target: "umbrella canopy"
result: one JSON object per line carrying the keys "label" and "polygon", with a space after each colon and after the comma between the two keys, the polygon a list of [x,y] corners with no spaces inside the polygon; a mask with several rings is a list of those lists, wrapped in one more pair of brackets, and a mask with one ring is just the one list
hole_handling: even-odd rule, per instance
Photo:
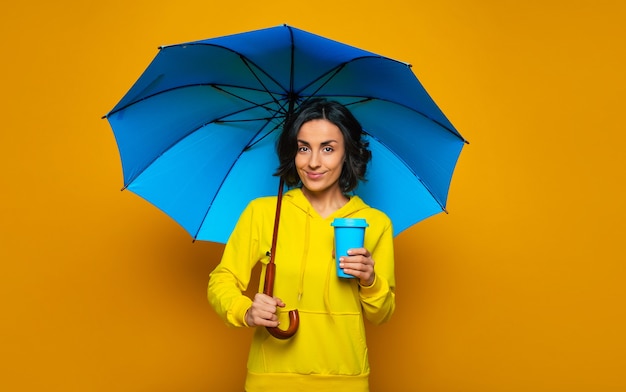
{"label": "umbrella canopy", "polygon": [[285,25],[245,33],[162,47],[155,58],[130,90],[106,116],[113,130],[122,160],[124,187],[152,203],[175,220],[196,239],[225,243],[247,203],[257,197],[276,194],[280,181],[272,175],[278,167],[275,144],[286,117],[294,112],[302,102],[313,97],[322,97],[345,104],[360,122],[369,142],[373,158],[368,168],[367,181],[360,184],[354,192],[370,205],[383,211],[392,219],[395,235],[425,218],[445,210],[449,186],[455,165],[465,141],[430,97],[407,64]]}

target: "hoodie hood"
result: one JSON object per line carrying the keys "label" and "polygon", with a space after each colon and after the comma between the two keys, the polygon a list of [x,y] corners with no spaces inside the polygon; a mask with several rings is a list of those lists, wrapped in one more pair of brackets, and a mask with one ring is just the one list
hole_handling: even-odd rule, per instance
{"label": "hoodie hood", "polygon": [[315,215],[322,219],[331,221],[335,218],[344,218],[353,216],[360,211],[366,209],[370,208],[359,196],[353,195],[348,196],[349,200],[345,205],[326,218],[322,218],[314,209],[300,188],[295,188],[290,190],[283,195],[283,201],[288,201],[307,214]]}

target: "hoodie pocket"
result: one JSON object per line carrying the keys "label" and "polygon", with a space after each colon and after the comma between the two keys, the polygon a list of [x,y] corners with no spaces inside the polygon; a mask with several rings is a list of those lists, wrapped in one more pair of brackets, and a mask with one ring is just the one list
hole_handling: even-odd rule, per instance
{"label": "hoodie pocket", "polygon": [[287,373],[355,376],[369,373],[369,369],[363,323],[360,314],[353,314],[335,315],[331,318],[328,314],[301,312],[300,328],[294,337],[286,340],[280,340],[270,337],[256,342],[261,344],[261,355],[256,357],[256,364],[249,364],[256,368],[249,370],[273,373]]}

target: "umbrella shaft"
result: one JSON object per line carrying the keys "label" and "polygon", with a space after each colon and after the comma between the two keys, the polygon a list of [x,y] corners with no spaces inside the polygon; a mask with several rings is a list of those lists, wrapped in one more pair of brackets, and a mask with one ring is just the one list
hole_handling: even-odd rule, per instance
{"label": "umbrella shaft", "polygon": [[273,297],[273,292],[275,273],[275,264],[273,263],[269,263],[266,267],[263,293],[271,297]]}

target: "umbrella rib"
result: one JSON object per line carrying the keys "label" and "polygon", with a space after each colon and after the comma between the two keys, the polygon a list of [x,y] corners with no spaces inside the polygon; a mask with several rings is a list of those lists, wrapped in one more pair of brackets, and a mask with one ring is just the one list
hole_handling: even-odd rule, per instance
{"label": "umbrella rib", "polygon": [[[272,100],[274,100],[273,94],[276,94],[267,90],[259,89],[245,86],[214,83],[196,83],[190,84],[180,85],[156,92],[129,103],[121,107],[111,111],[101,118],[107,118],[116,113],[147,100],[148,100],[157,96],[181,89],[197,87],[212,87],[218,89],[218,90],[244,100],[242,97],[226,90],[222,87],[228,88],[239,89],[250,91],[264,92],[272,96]],[[258,106],[262,106],[248,100],[246,101],[252,103]]]}
{"label": "umbrella rib", "polygon": [[[134,181],[149,167],[164,154],[183,140],[195,132],[212,123],[225,123],[244,122],[265,121],[267,124],[277,117],[276,115],[269,117],[260,117],[255,119],[251,118],[239,120],[224,120],[224,118],[245,112],[246,111],[254,109],[255,107],[264,106],[256,104],[257,106],[250,107],[233,112],[227,114],[208,121],[203,122],[201,125],[191,128],[179,138],[173,142],[151,160],[145,167],[138,171],[130,178],[125,183],[122,190],[127,188]],[[265,126],[264,126],[249,140],[254,140],[260,132]],[[248,142],[244,150],[251,147],[250,143]]]}
{"label": "umbrella rib", "polygon": [[262,132],[271,121],[271,118],[269,121],[265,122],[255,134],[251,137],[246,145],[240,152],[236,159],[233,160],[233,162],[217,188],[210,202],[208,205],[204,214],[193,237],[195,241],[198,236],[205,221],[216,198],[226,181],[230,173],[233,169],[236,163],[244,153],[261,140],[267,137],[279,127],[280,127],[282,123],[277,124],[269,131],[258,140],[252,143],[251,142],[256,139],[258,135]]}
{"label": "umbrella rib", "polygon": [[[275,95],[280,93],[273,92],[267,88],[266,84],[261,81],[257,73],[252,69],[252,65],[283,90],[283,94],[286,91],[283,85],[271,75],[266,72],[253,61],[241,53],[225,46],[208,43],[196,42],[195,43],[175,44],[177,45],[162,46],[158,49],[162,51],[166,49],[176,47],[199,46],[203,46],[219,48],[235,54],[239,57],[255,78],[261,85],[263,89],[257,89],[249,87],[239,86],[230,86],[244,89],[248,89],[254,91],[265,92],[270,95],[275,103],[279,103]],[[160,94],[175,90],[181,88],[206,85],[219,85],[212,83],[191,84],[173,87],[151,94],[135,101],[133,101],[102,116],[103,119],[108,117],[135,104]]]}
{"label": "umbrella rib", "polygon": [[444,203],[439,200],[439,199],[426,183],[423,180],[411,167],[411,166],[406,163],[404,159],[397,154],[394,150],[388,147],[386,143],[381,140],[363,129],[363,132],[369,137],[374,140],[381,145],[397,159],[406,169],[412,173],[415,178],[417,178],[426,190],[437,203],[440,207],[443,212],[448,213]]}
{"label": "umbrella rib", "polygon": [[[339,98],[341,97],[358,99],[356,101],[343,104],[346,106],[351,106],[370,101],[378,101],[387,102],[391,104],[400,106],[407,109],[432,122],[436,124],[462,141],[466,144],[469,144],[469,141],[467,140],[454,129],[452,129],[448,126],[433,118],[420,111],[406,105],[393,100],[385,99],[377,97],[354,95],[324,95],[325,97],[332,98]],[[310,95],[308,99],[315,97],[315,95]]]}
{"label": "umbrella rib", "polygon": [[[327,78],[319,87],[304,100],[305,102],[309,99],[315,97],[320,90],[330,82],[349,64],[365,59],[378,58],[387,61],[391,61],[411,67],[409,64],[381,56],[373,55],[371,56],[361,56],[340,64],[333,68],[321,74],[316,78],[312,80],[299,91],[302,91],[318,82],[324,78]],[[387,102],[404,107],[435,123],[462,140],[464,143],[468,144],[468,141],[459,134],[456,130],[452,129],[446,125],[420,111],[399,102],[393,100],[367,96],[350,95],[323,95],[327,97],[350,97],[361,98],[364,100],[377,100]],[[301,97],[300,94],[297,95]]]}
{"label": "umbrella rib", "polygon": [[290,73],[289,82],[290,84],[287,98],[288,104],[287,114],[286,121],[289,122],[291,117],[294,113],[295,101],[297,97],[294,90],[295,72],[295,44],[293,30],[291,27],[288,27],[288,32],[289,32],[291,48],[290,51]]}
{"label": "umbrella rib", "polygon": [[[247,99],[242,96],[234,93],[223,88],[221,86],[228,87],[235,87],[233,86],[213,84],[211,86],[216,89],[224,93],[243,101],[251,104],[255,107],[261,107],[271,112],[272,111],[277,112],[280,110],[274,110],[266,106],[271,102],[260,103]],[[280,103],[280,101],[275,98],[273,93],[268,90],[264,90],[271,98],[274,103],[281,109],[284,107]],[[262,90],[253,90],[256,91],[264,91]]]}
{"label": "umbrella rib", "polygon": [[[285,122],[286,117],[282,117],[284,119],[275,124],[274,128],[272,129],[264,135],[252,143],[248,143],[248,144],[244,150],[244,151],[248,150],[260,142],[268,136],[277,129],[282,126]],[[273,120],[277,118],[278,111],[276,111],[274,116],[268,119],[266,123],[266,125],[270,123]],[[260,130],[255,136],[260,134]]]}
{"label": "umbrella rib", "polygon": [[[230,52],[236,54],[263,88],[256,91],[264,91],[269,94],[276,103],[279,103],[275,96],[276,93],[270,91],[259,77],[257,72],[253,70],[253,67],[259,71],[268,78],[285,92],[288,92],[280,82],[249,58],[243,54],[226,46],[202,42],[197,42],[193,43],[181,44],[168,46],[168,47],[197,46],[208,46],[222,49]],[[293,38],[292,40],[292,48],[293,46]]]}
{"label": "umbrella rib", "polygon": [[[255,66],[256,68],[260,70],[267,76],[275,83],[279,86],[281,85],[269,75],[265,72],[262,69],[252,62],[246,57],[240,54],[239,53],[240,58],[249,70],[250,72],[259,83],[263,89],[257,91],[264,91],[272,98],[273,102],[279,105],[279,99],[276,98],[275,93],[271,92],[269,89],[252,67],[251,64]],[[284,92],[284,87],[283,90]]]}

